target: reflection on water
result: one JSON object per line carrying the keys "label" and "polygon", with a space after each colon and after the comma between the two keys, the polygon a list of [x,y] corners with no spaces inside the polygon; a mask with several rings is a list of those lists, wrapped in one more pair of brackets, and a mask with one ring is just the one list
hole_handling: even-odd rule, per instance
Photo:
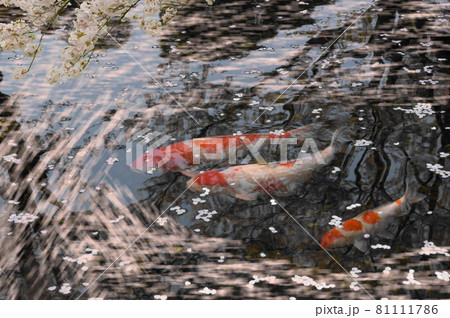
{"label": "reflection on water", "polygon": [[[382,1],[351,24],[370,2],[340,1],[267,1],[253,2],[217,1],[212,8],[200,2],[189,2],[156,40],[143,35],[130,21],[118,32],[124,50],[106,41],[82,78],[64,81],[52,88],[45,83],[45,71],[58,57],[69,27],[70,13],[44,41],[45,58],[35,65],[29,78],[19,82],[10,79],[13,68],[25,62],[13,52],[0,52],[2,79],[0,90],[0,297],[57,299],[96,298],[264,298],[370,298],[360,287],[376,298],[449,298],[448,277],[449,182],[450,118],[446,112],[449,94],[448,1]],[[324,150],[337,127],[352,126],[353,146],[319,171],[294,195],[277,199],[293,218],[268,198],[247,202],[226,195],[200,194],[185,190],[188,178],[178,173],[137,174],[126,165],[126,140],[147,126],[172,138],[172,142],[207,136],[291,130],[313,122],[320,128],[315,131],[320,148]],[[361,287],[312,240],[303,227],[318,241],[331,227],[332,215],[347,220],[366,210],[397,199],[414,179],[427,194],[427,199],[413,206],[411,212],[394,224],[394,239],[370,236],[371,249],[365,254],[350,246],[329,251],[361,283]],[[15,11],[0,9],[0,22],[8,21]],[[276,160],[278,147],[267,148],[264,157]],[[326,48],[349,26],[349,30],[326,52]],[[325,51],[316,64],[305,72],[306,68]],[[185,107],[197,123],[179,105]],[[154,82],[152,75],[164,88]]]}

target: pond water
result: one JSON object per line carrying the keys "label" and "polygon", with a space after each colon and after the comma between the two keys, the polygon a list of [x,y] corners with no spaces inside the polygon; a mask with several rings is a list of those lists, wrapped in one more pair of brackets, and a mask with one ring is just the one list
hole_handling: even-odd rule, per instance
{"label": "pond water", "polygon": [[[102,43],[82,78],[64,79],[54,87],[45,82],[45,73],[58,60],[74,18],[73,5],[43,39],[43,52],[25,80],[12,80],[13,69],[28,62],[15,52],[0,51],[0,298],[5,299],[75,299],[79,298],[126,299],[324,299],[401,299],[448,298],[450,197],[449,34],[449,1],[279,1],[269,0],[247,1],[217,0],[211,7],[202,1],[189,1],[156,39],[148,36],[132,20],[126,20]],[[313,123],[310,134],[322,150],[328,146],[335,130],[347,126],[349,147],[317,171],[293,195],[280,197],[264,196],[249,202],[223,194],[200,194],[185,188],[189,178],[177,172],[138,173],[127,166],[128,142],[145,127],[170,138],[165,144],[201,137],[291,130]],[[411,183],[427,196],[392,223],[390,239],[371,234],[367,239],[370,249],[362,252],[351,245],[326,251],[318,245],[325,233],[334,227],[328,223],[336,216],[345,221],[367,210],[399,199]],[[0,22],[10,21],[21,14],[19,10],[0,7]],[[264,147],[261,155],[269,161],[279,160],[279,146]],[[291,158],[301,150],[301,144],[289,148]]]}

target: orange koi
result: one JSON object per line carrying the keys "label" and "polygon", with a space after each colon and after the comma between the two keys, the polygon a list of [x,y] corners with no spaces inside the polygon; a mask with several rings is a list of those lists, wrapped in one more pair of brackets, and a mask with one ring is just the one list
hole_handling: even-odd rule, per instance
{"label": "orange koi", "polygon": [[132,163],[132,169],[149,172],[159,168],[165,171],[180,172],[190,177],[196,176],[195,166],[200,163],[200,158],[195,157],[202,153],[205,157],[201,159],[201,163],[220,163],[228,160],[232,164],[236,157],[236,151],[242,151],[249,145],[253,145],[258,143],[259,146],[270,143],[274,143],[282,138],[297,138],[298,142],[303,142],[305,133],[311,130],[312,125],[308,125],[291,131],[283,132],[279,134],[271,133],[217,136],[193,139],[176,143],[149,151]]}
{"label": "orange koi", "polygon": [[368,242],[364,235],[376,233],[381,236],[389,237],[393,236],[387,231],[387,226],[393,222],[395,218],[397,218],[408,212],[411,205],[424,199],[426,196],[416,191],[410,191],[408,187],[403,197],[393,202],[388,203],[374,209],[365,211],[355,217],[344,222],[341,227],[335,227],[324,235],[320,245],[325,248],[334,248],[341,247],[352,244],[361,251],[366,251],[368,248]]}
{"label": "orange koi", "polygon": [[[227,168],[210,170],[199,174],[188,181],[187,185],[191,190],[201,192],[205,186],[213,193],[221,193],[233,196],[240,199],[248,201],[256,200],[260,195],[264,195],[268,192],[273,195],[280,196],[288,196],[294,194],[298,186],[309,180],[311,176],[321,165],[330,163],[339,149],[337,140],[338,130],[333,136],[331,144],[325,149],[318,153],[282,163],[278,162],[266,164],[254,164],[233,166]],[[319,162],[318,158],[322,159],[324,162]]]}

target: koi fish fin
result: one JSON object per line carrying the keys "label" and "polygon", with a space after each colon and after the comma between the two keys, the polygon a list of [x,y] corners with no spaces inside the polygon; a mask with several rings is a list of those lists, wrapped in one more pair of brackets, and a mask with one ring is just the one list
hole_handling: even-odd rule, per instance
{"label": "koi fish fin", "polygon": [[187,169],[183,169],[185,170],[179,170],[179,172],[186,176],[191,177],[191,178],[196,177],[199,173],[198,171]]}
{"label": "koi fish fin", "polygon": [[253,201],[257,199],[258,195],[256,193],[254,194],[250,194],[238,193],[240,194],[235,194],[234,196],[239,199],[247,201]]}
{"label": "koi fish fin", "polygon": [[353,244],[356,248],[362,252],[366,252],[369,248],[368,242],[367,240],[363,238],[358,238],[360,239],[356,239]]}

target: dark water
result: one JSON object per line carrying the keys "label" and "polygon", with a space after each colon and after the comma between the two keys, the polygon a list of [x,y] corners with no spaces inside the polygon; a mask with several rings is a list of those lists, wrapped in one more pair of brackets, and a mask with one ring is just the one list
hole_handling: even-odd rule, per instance
{"label": "dark water", "polygon": [[[14,67],[27,61],[13,52],[0,52],[2,75],[0,121],[0,297],[7,299],[26,298],[59,299],[93,298],[154,299],[162,295],[172,299],[225,298],[285,299],[336,298],[449,298],[449,284],[436,273],[449,272],[449,179],[444,172],[450,170],[449,68],[449,3],[445,1],[381,1],[365,12],[371,1],[217,1],[211,8],[202,2],[188,3],[157,39],[144,35],[130,20],[113,32],[121,45],[106,39],[82,78],[64,81],[53,88],[45,83],[45,71],[54,63],[65,42],[73,13],[68,11],[58,27],[44,38],[44,53],[26,80],[15,81],[10,77]],[[337,127],[350,126],[352,147],[339,154],[331,164],[323,167],[293,196],[278,198],[281,206],[271,204],[269,196],[250,203],[224,195],[206,195],[185,191],[188,178],[178,173],[138,174],[126,166],[127,140],[146,126],[178,141],[207,136],[288,130],[315,123],[314,137],[324,149]],[[313,239],[320,241],[334,215],[346,220],[364,211],[398,199],[412,181],[428,196],[392,227],[393,239],[370,236],[370,245],[385,244],[390,249],[372,248],[364,253],[350,246],[324,252]],[[0,22],[10,21],[16,11],[0,8]],[[25,223],[14,223],[11,214],[30,213]],[[266,159],[277,160],[277,147],[262,153]],[[424,240],[438,247],[429,249],[430,255],[423,255]],[[347,272],[358,267],[358,286]],[[167,223],[160,225],[155,220],[164,210]],[[410,270],[414,270],[414,282],[404,283]],[[207,221],[196,216],[216,210]],[[430,165],[440,164],[440,174],[430,171]],[[363,139],[372,142],[366,146],[353,146]]]}

